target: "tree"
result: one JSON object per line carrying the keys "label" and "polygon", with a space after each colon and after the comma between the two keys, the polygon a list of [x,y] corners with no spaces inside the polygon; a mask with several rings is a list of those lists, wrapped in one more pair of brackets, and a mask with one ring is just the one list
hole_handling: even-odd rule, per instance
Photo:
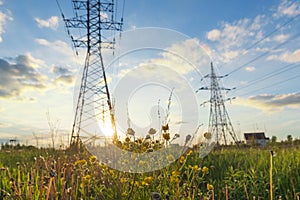
{"label": "tree", "polygon": [[276,136],[272,136],[271,138],[271,142],[274,143],[278,142],[277,141],[277,137]]}
{"label": "tree", "polygon": [[293,139],[292,135],[287,135],[287,140],[288,142],[292,142],[293,140]]}

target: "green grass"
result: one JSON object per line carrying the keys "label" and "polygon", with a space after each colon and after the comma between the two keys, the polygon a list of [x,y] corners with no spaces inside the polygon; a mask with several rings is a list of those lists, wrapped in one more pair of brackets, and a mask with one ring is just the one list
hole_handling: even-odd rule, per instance
{"label": "green grass", "polygon": [[[126,173],[110,169],[105,165],[98,162],[86,154],[76,154],[63,151],[42,149],[18,150],[0,151],[0,199],[106,199],[151,199],[151,192],[159,192],[163,199],[226,199],[226,195],[230,199],[270,199],[270,149],[241,148],[243,149],[227,148],[214,151],[201,160],[196,152],[183,157],[169,166],[157,171],[137,174]],[[299,199],[300,185],[300,151],[297,147],[281,148],[274,146],[273,150],[276,154],[273,158],[273,199]]]}

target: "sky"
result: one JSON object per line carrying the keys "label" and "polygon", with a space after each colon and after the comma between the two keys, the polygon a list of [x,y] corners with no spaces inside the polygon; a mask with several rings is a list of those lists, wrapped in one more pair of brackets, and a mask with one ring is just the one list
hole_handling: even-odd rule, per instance
{"label": "sky", "polygon": [[[299,89],[300,67],[300,1],[276,0],[255,0],[251,1],[231,0],[227,1],[215,0],[191,0],[187,1],[179,0],[126,0],[124,7],[124,39],[127,32],[146,27],[156,27],[184,34],[187,40],[180,38],[181,46],[171,44],[164,49],[176,49],[187,59],[192,60],[200,72],[193,87],[202,87],[208,84],[210,80],[200,81],[202,77],[210,72],[210,66],[203,66],[199,64],[200,50],[193,45],[201,46],[212,61],[219,75],[228,75],[219,82],[225,88],[236,88],[224,94],[224,98],[235,98],[225,104],[239,138],[243,138],[243,132],[264,131],[268,137],[275,136],[280,139],[284,139],[290,134],[295,138],[300,138],[300,93]],[[74,88],[84,62],[85,55],[83,50],[76,56],[72,43],[66,32],[59,8],[55,1],[21,0],[0,0],[0,139],[16,138],[28,144],[49,143],[49,133],[51,128],[59,131],[56,137],[56,143],[61,143],[69,138],[74,116],[73,108],[74,94]],[[71,1],[58,0],[65,15],[71,17],[73,13]],[[198,106],[202,117],[201,121],[204,125],[201,131],[207,126],[209,114],[209,104],[204,107]],[[153,59],[151,51],[148,56],[152,58],[151,63],[158,64],[170,59],[176,61],[164,54],[159,54],[160,58]],[[197,100],[201,101],[209,100],[210,94],[206,91],[201,91]],[[119,1],[118,8],[120,18],[123,5],[123,1]],[[126,68],[124,64],[124,69],[119,68],[116,73],[124,73]],[[161,40],[158,34],[153,40]],[[182,74],[187,73],[183,69]]]}

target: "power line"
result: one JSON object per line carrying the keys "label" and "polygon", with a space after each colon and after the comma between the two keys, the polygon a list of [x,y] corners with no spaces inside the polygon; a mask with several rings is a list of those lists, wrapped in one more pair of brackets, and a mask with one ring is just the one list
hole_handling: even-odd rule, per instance
{"label": "power line", "polygon": [[269,85],[262,88],[259,88],[259,89],[248,92],[238,96],[246,96],[252,93],[256,93],[255,92],[263,90],[269,88],[285,83],[289,81],[297,78],[300,77],[300,73],[299,75],[294,76],[290,78],[286,79],[282,81],[279,81],[275,83]]}
{"label": "power line", "polygon": [[273,34],[279,30],[293,21],[298,17],[300,16],[300,13],[298,14],[297,15],[286,22],[282,24],[275,29],[269,33],[264,37],[248,47],[246,50],[247,51],[249,50],[258,44],[266,39]]}
{"label": "power line", "polygon": [[[286,65],[284,67],[267,74],[257,79],[255,79],[251,81],[246,85],[242,87],[237,88],[232,92],[235,92],[242,89],[246,88],[259,82],[264,81],[275,76],[279,75],[283,73],[291,70],[296,68],[300,66],[300,64],[298,65],[294,65],[294,63]],[[291,66],[293,67],[290,67]]]}
{"label": "power line", "polygon": [[269,51],[266,52],[243,64],[238,67],[227,74],[228,75],[230,75],[238,71],[244,67],[250,64],[263,57],[267,55],[272,51],[277,49],[283,46],[289,42],[295,39],[300,36],[300,32],[296,34],[293,37],[288,40],[287,40],[284,42],[279,44],[274,47]]}
{"label": "power line", "polygon": [[[293,17],[289,20],[279,26],[272,31],[270,32],[262,38],[254,43],[254,44],[251,45],[245,49],[246,52],[253,48],[254,47],[258,44],[270,37],[272,35],[279,30],[293,21],[300,16],[300,13],[298,14],[297,15]],[[242,56],[246,55],[247,54],[243,54]]]}

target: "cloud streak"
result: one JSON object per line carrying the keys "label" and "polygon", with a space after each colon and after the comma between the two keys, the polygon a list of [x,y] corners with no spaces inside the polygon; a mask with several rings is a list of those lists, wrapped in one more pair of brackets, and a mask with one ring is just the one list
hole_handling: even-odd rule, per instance
{"label": "cloud streak", "polygon": [[284,16],[293,17],[299,14],[300,14],[300,5],[299,1],[293,1],[283,0],[278,7],[276,13],[274,13],[273,17],[280,17]]}
{"label": "cloud streak", "polygon": [[[11,12],[8,10],[5,12],[0,11],[0,44],[3,41],[2,36],[2,34],[6,33],[5,32],[5,25],[8,23],[6,22],[13,21],[13,18]],[[0,5],[2,5],[2,2],[0,2]]]}
{"label": "cloud streak", "polygon": [[73,84],[75,80],[75,76],[74,76],[72,71],[69,69],[65,67],[61,67],[55,66],[51,69],[51,72],[55,74],[56,76],[54,80],[54,83],[57,84],[69,85]]}
{"label": "cloud streak", "polygon": [[59,26],[59,17],[57,16],[51,16],[51,17],[45,20],[39,18],[37,17],[33,19],[37,22],[38,27],[43,28],[49,28],[53,30],[56,30]]}
{"label": "cloud streak", "polygon": [[287,107],[292,108],[298,108],[300,105],[300,93],[289,93],[287,94],[280,94],[276,95],[270,94],[263,94],[255,96],[252,96],[248,98],[243,98],[239,97],[235,102],[236,104],[249,107],[255,108],[261,110],[265,112],[272,112],[279,111]]}

